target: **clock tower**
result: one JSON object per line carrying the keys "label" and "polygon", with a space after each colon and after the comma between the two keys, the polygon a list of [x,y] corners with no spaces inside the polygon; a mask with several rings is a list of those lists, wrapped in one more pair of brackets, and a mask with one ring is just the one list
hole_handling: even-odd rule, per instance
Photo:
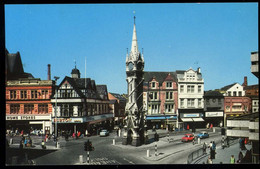
{"label": "clock tower", "polygon": [[123,144],[125,145],[130,144],[134,146],[139,146],[145,142],[146,129],[145,126],[145,118],[143,106],[143,85],[144,77],[143,79],[144,62],[143,53],[142,56],[138,49],[136,29],[135,20],[134,16],[134,26],[133,31],[132,44],[130,54],[127,53],[126,60],[126,73],[127,77],[126,79],[128,87],[128,98],[125,109],[126,115],[124,129],[125,129],[123,137]]}

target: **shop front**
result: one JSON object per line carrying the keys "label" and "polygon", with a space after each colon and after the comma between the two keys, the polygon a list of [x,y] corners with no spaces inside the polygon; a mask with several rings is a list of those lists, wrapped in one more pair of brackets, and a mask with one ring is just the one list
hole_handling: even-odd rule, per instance
{"label": "shop front", "polygon": [[199,128],[205,128],[205,124],[204,115],[202,111],[200,112],[195,113],[194,111],[194,113],[186,112],[188,113],[182,112],[179,111],[179,128],[183,130],[185,129],[189,130],[190,129],[194,130],[193,131]]}
{"label": "shop front", "polygon": [[176,125],[177,121],[177,115],[173,114],[175,115],[152,115],[146,116],[147,125],[147,129],[154,129],[152,128],[159,129],[166,129],[171,130],[169,131],[175,130]]}
{"label": "shop front", "polygon": [[213,127],[223,127],[224,123],[224,112],[222,111],[214,111],[210,112],[208,111],[206,112],[205,113],[205,120],[206,124],[210,124],[211,125],[212,123]]}
{"label": "shop front", "polygon": [[28,134],[33,130],[38,130],[43,132],[43,134],[47,133],[51,133],[52,131],[51,115],[50,114],[46,115],[41,115],[26,114],[22,115],[6,115],[6,129],[8,130],[12,130],[13,132],[16,130],[18,130],[20,134],[22,130],[23,132],[24,133]]}

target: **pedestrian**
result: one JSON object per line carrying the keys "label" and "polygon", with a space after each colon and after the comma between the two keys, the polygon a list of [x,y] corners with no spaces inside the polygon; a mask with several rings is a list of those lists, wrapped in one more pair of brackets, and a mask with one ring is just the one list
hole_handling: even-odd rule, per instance
{"label": "pedestrian", "polygon": [[73,139],[75,138],[75,133],[74,131],[72,135]]}
{"label": "pedestrian", "polygon": [[209,123],[207,123],[206,128],[209,129]]}
{"label": "pedestrian", "polygon": [[231,155],[230,162],[230,164],[235,164],[235,159],[234,155]]}
{"label": "pedestrian", "polygon": [[45,143],[43,139],[41,145],[42,145],[42,149],[46,149]]}
{"label": "pedestrian", "polygon": [[79,132],[78,130],[77,137],[80,138],[81,134],[80,130]]}
{"label": "pedestrian", "polygon": [[85,133],[86,138],[88,135],[88,130],[86,128]]}
{"label": "pedestrian", "polygon": [[213,162],[211,158],[211,156],[209,156],[207,160],[207,164],[213,164]]}
{"label": "pedestrian", "polygon": [[204,141],[203,148],[203,154],[207,154],[206,153],[207,146],[205,142]]}
{"label": "pedestrian", "polygon": [[213,128],[213,124],[211,122],[210,129],[212,129]]}
{"label": "pedestrian", "polygon": [[238,159],[237,163],[241,163],[242,159],[243,159],[243,155],[241,151],[240,151],[238,155]]}
{"label": "pedestrian", "polygon": [[227,145],[228,148],[229,146],[229,137],[226,137]]}

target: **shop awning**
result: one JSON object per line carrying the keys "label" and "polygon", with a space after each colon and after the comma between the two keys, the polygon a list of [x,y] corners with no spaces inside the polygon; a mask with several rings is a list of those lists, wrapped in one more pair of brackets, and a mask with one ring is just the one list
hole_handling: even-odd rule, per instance
{"label": "shop awning", "polygon": [[205,121],[201,118],[193,118],[192,117],[193,121],[197,122],[198,121]]}
{"label": "shop awning", "polygon": [[182,118],[180,119],[184,122],[193,122],[192,118]]}

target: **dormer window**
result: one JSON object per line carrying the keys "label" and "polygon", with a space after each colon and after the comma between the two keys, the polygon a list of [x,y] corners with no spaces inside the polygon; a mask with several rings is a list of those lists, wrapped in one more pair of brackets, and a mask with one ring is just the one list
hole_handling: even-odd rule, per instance
{"label": "dormer window", "polygon": [[166,82],[166,88],[172,88],[172,82]]}
{"label": "dormer window", "polygon": [[152,82],[152,88],[155,88],[156,84],[155,82]]}

